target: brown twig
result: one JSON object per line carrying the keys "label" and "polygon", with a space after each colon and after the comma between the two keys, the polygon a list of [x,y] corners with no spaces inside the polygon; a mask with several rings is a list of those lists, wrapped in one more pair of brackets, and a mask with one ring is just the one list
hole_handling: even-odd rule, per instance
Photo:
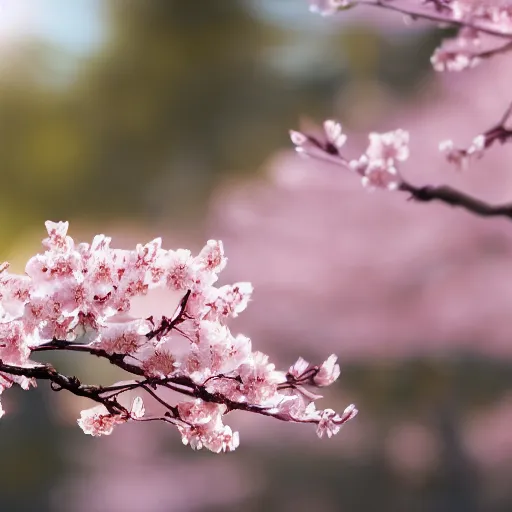
{"label": "brown twig", "polygon": [[[177,326],[186,320],[187,316],[186,311],[187,304],[191,294],[191,290],[187,290],[186,294],[182,298],[175,312],[171,318],[167,318],[166,316],[162,316],[161,322],[159,327],[149,332],[146,336],[149,340],[155,338],[159,341],[173,329],[177,329]],[[153,318],[151,316],[148,320],[153,322]]]}
{"label": "brown twig", "polygon": [[409,193],[412,200],[423,202],[438,201],[453,207],[460,207],[479,216],[486,217],[504,216],[512,219],[512,203],[507,203],[499,205],[491,205],[479,199],[464,193],[447,185],[435,186],[428,186],[417,187],[407,182],[403,181],[399,187],[399,190]]}
{"label": "brown twig", "polygon": [[[512,129],[508,128],[505,126],[510,117],[512,113],[512,101],[506,110],[497,124],[489,129],[483,133],[485,140],[484,146],[487,148],[491,146],[495,142],[499,142],[503,144],[512,138]],[[512,42],[511,47],[512,49]]]}
{"label": "brown twig", "polygon": [[64,375],[56,371],[52,366],[48,364],[32,367],[22,367],[5,364],[0,360],[0,372],[12,375],[22,376],[39,380],[49,380],[53,391],[59,391],[63,389],[67,390],[76,395],[87,398],[104,405],[111,414],[128,414],[128,411],[119,403],[115,397],[105,397],[101,395],[109,389],[101,386],[83,385],[77,377]]}
{"label": "brown twig", "polygon": [[32,352],[52,351],[61,350],[86,353],[109,360],[110,363],[130,373],[137,375],[144,375],[143,369],[135,365],[125,362],[126,355],[122,354],[108,354],[105,350],[96,348],[89,345],[78,344],[61,340],[54,339],[51,342],[32,348]]}
{"label": "brown twig", "polygon": [[352,5],[358,5],[358,4],[385,9],[409,16],[415,19],[419,18],[431,21],[450,25],[462,28],[466,27],[491,35],[503,38],[512,39],[512,32],[506,32],[494,29],[484,24],[476,23],[466,18],[456,19],[442,14],[443,9],[437,9],[434,11],[416,10],[400,4],[394,1],[384,0],[355,0]]}

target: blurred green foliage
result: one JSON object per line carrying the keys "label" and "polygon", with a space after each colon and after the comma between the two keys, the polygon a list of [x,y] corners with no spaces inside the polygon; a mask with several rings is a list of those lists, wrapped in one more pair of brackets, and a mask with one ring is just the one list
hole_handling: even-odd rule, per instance
{"label": "blurred green foliage", "polygon": [[[195,3],[182,0],[133,0],[129,2],[109,1],[102,3],[107,30],[105,41],[93,54],[78,60],[63,49],[33,40],[10,57],[0,84],[0,163],[3,185],[0,190],[0,246],[6,247],[23,228],[41,224],[45,219],[97,218],[121,218],[174,223],[194,222],[206,211],[208,195],[222,175],[254,172],[273,151],[287,144],[287,131],[303,113],[317,118],[331,114],[337,90],[380,78],[401,93],[421,78],[428,66],[426,59],[418,59],[411,47],[426,52],[435,44],[431,37],[420,35],[416,44],[382,44],[388,39],[366,27],[352,27],[326,35],[308,33],[293,26],[297,10],[290,9],[290,25],[280,25],[257,17],[250,7],[259,6],[240,0]],[[300,51],[306,41],[322,58],[317,72],[308,71],[308,57]],[[282,50],[290,48],[302,73],[287,73],[288,57]],[[400,72],[382,64],[396,61],[401,63]]]}

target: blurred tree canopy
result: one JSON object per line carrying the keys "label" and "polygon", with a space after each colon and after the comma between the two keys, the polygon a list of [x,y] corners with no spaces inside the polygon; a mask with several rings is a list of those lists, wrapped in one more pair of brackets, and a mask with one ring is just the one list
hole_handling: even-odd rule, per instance
{"label": "blurred tree canopy", "polygon": [[[182,223],[188,218],[195,218],[205,211],[209,193],[221,174],[254,171],[272,151],[286,144],[288,126],[294,126],[300,113],[320,116],[331,110],[334,92],[349,80],[372,77],[380,73],[379,52],[393,52],[393,47],[381,45],[383,37],[356,26],[328,37],[332,49],[324,56],[335,71],[332,75],[288,75],[281,69],[286,67],[282,50],[304,35],[293,27],[293,17],[287,27],[256,16],[253,3],[241,0],[196,3],[183,0],[133,0],[127,3],[112,0],[103,2],[106,35],[104,43],[90,56],[78,60],[61,49],[35,40],[20,48],[4,64],[4,76],[0,78],[0,163],[4,185],[0,190],[0,238],[5,248],[23,227],[38,225],[47,218],[127,218]],[[338,66],[338,53],[345,56],[345,68]],[[407,54],[414,60],[409,44]]]}

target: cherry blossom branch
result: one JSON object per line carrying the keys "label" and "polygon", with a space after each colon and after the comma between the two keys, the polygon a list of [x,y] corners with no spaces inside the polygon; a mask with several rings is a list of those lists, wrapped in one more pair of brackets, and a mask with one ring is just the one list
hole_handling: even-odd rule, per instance
{"label": "cherry blossom branch", "polygon": [[112,364],[126,371],[136,375],[144,375],[143,369],[137,366],[124,361],[126,355],[124,354],[113,353],[109,354],[104,349],[92,347],[91,345],[77,344],[63,340],[52,339],[53,340],[45,344],[32,348],[32,352],[55,351],[60,351],[64,350],[72,352],[76,352],[87,353],[94,356],[107,359]]}
{"label": "cherry blossom branch", "polygon": [[[389,0],[310,0],[310,10],[328,16],[361,5],[373,7],[397,12],[413,19],[423,19],[447,26],[459,27],[458,32],[454,38],[444,40],[431,57],[431,61],[436,71],[461,71],[476,66],[481,62],[494,56],[508,52],[512,49],[512,10],[511,6],[466,2],[459,0],[429,0],[421,2]],[[417,8],[413,4],[420,4],[421,8]],[[509,40],[503,44],[502,39]]]}
{"label": "cherry blossom branch", "polygon": [[[340,124],[331,120],[324,122],[322,137],[291,130],[290,136],[297,152],[302,156],[327,162],[341,167],[359,175],[363,185],[371,189],[381,189],[394,190],[409,193],[411,199],[421,202],[438,201],[453,207],[460,207],[474,214],[485,217],[496,216],[512,217],[512,203],[497,205],[493,205],[446,185],[436,186],[429,185],[419,187],[411,184],[402,177],[397,168],[399,163],[405,161],[409,155],[408,143],[409,139],[408,133],[402,130],[382,134],[370,133],[370,143],[365,153],[357,159],[349,160],[341,153],[347,139]],[[480,138],[481,148],[489,147],[497,141],[504,142],[512,137],[511,132],[504,125],[512,113],[512,103],[506,111],[497,125],[486,131]]]}
{"label": "cherry blossom branch", "polygon": [[[49,380],[53,390],[66,390],[78,396],[90,398],[99,405],[82,411],[78,423],[84,432],[95,436],[111,434],[115,426],[130,421],[163,421],[177,427],[184,443],[196,449],[204,447],[215,452],[235,450],[239,443],[239,434],[223,423],[223,416],[234,410],[265,415],[283,421],[315,424],[318,437],[335,435],[344,423],[356,415],[357,411],[352,404],[340,415],[331,409],[317,410],[314,402],[321,397],[305,388],[330,386],[339,376],[340,371],[334,354],[320,365],[312,366],[301,359],[286,372],[278,371],[265,354],[252,350],[251,340],[241,335],[233,336],[226,324],[228,318],[237,316],[248,304],[253,287],[247,282],[219,287],[213,286],[226,263],[221,242],[210,240],[197,257],[182,249],[175,251],[162,249],[160,238],[131,250],[110,249],[110,239],[102,235],[96,236],[91,244],[76,244],[67,234],[68,224],[47,222],[48,237],[43,242],[48,250],[31,258],[27,264],[25,275],[9,274],[7,265],[0,265],[0,393],[15,383],[27,389],[38,380]],[[79,379],[61,374],[50,365],[30,361],[31,353],[48,351],[77,352],[104,359],[138,379],[106,386],[83,385]],[[133,316],[130,303],[134,297],[145,297],[150,289],[157,288],[182,293],[182,298],[171,317],[163,316],[160,321]],[[121,394],[137,390],[143,392],[166,409],[164,416],[147,416],[142,398],[137,395],[129,409],[118,402]],[[158,391],[169,389],[184,397],[172,405]]]}
{"label": "cherry blossom branch", "polygon": [[[421,18],[460,28],[456,37],[445,41],[434,53],[431,60],[436,71],[460,71],[476,65],[483,60],[512,50],[512,7],[502,4],[465,2],[460,0],[424,0],[421,11],[411,6],[412,2],[389,0],[310,0],[310,10],[327,16],[360,5],[366,5],[393,11],[416,18]],[[340,151],[346,140],[339,124],[333,121],[325,121],[322,139],[294,131],[290,133],[297,151],[303,155],[347,167],[361,176],[363,185],[373,188],[383,188],[408,192],[417,201],[428,201],[437,200],[452,206],[460,206],[473,213],[484,216],[510,216],[510,204],[492,205],[447,186],[431,186],[417,187],[405,181],[398,172],[397,163],[406,160],[409,154],[407,132],[400,130],[383,134],[370,133],[370,144],[366,152],[357,160],[348,160]],[[445,153],[449,162],[465,168],[470,158],[480,158],[486,150],[496,142],[504,143],[512,138],[512,130],[505,126],[512,112],[512,102],[497,124],[475,138],[467,149],[455,148],[451,139],[441,142],[439,148]],[[491,45],[486,47],[482,43],[480,34],[488,34]],[[494,45],[497,38],[509,40],[503,44]]]}
{"label": "cherry blossom branch", "polygon": [[[434,11],[418,10],[410,7],[406,4],[397,2],[394,0],[354,0],[353,5],[360,4],[396,12],[410,17],[414,19],[422,19],[461,28],[468,28],[491,35],[503,38],[512,38],[512,31],[505,31],[494,28],[489,22],[485,23],[474,21],[469,17],[463,17],[455,11],[458,2],[449,0],[444,2],[435,1],[431,2],[435,7]],[[430,2],[424,2],[425,6]]]}
{"label": "cherry blossom branch", "polygon": [[453,141],[449,140],[442,141],[439,145],[440,151],[444,152],[448,161],[460,168],[466,168],[470,159],[481,158],[485,150],[491,147],[494,143],[498,142],[502,144],[512,139],[512,129],[505,127],[512,113],[512,102],[511,102],[499,121],[493,126],[481,134],[475,137],[468,148],[458,148],[454,147]]}
{"label": "cherry blossom branch", "polygon": [[456,38],[444,40],[442,44],[435,50],[431,58],[431,62],[435,70],[440,72],[445,71],[460,71],[477,66],[483,61],[495,56],[506,53],[512,49],[512,41],[505,44],[496,46],[482,50],[480,47],[482,46],[478,34],[465,32],[461,31]]}
{"label": "cherry blossom branch", "polygon": [[[490,19],[492,17],[490,9],[486,11],[470,10],[468,5],[467,11],[461,10],[461,3],[453,0],[437,1],[439,0],[421,2],[425,7],[432,3],[433,9],[424,8],[418,9],[412,7],[406,2],[398,2],[394,0],[310,0],[310,10],[326,16],[332,15],[362,5],[396,12],[414,19],[420,19],[461,28],[469,28],[484,33],[502,38],[512,38],[512,30],[502,30],[494,27]],[[500,7],[493,8],[497,11]]]}
{"label": "cherry blossom branch", "polygon": [[[160,340],[188,318],[186,312],[186,307],[192,290],[187,290],[186,294],[182,298],[172,318],[168,318],[163,316],[159,327],[155,328],[146,334],[146,337],[151,341],[154,337],[158,342]],[[153,317],[150,317],[149,321],[153,324]]]}
{"label": "cherry blossom branch", "polygon": [[[294,419],[275,411],[274,408],[268,408],[234,401],[221,393],[210,393],[207,389],[206,385],[214,379],[223,379],[230,378],[223,375],[216,376],[206,380],[205,385],[199,385],[195,383],[188,377],[182,376],[159,378],[148,378],[143,381],[116,386],[98,386],[82,385],[76,377],[67,377],[58,373],[49,365],[33,368],[21,368],[4,365],[0,367],[1,372],[47,380],[52,380],[54,374],[60,378],[58,383],[61,387],[79,396],[83,396],[105,404],[101,395],[113,392],[117,393],[142,388],[169,411],[176,413],[177,409],[166,402],[153,391],[150,386],[155,389],[159,386],[166,387],[174,391],[208,402],[225,405],[228,412],[234,410],[240,410],[273,417],[285,421],[313,423],[319,422],[309,417],[306,422],[298,418]],[[138,375],[145,375],[141,369],[123,362],[124,355],[114,354],[108,354],[103,350],[87,346],[74,344],[61,340],[52,340],[51,343],[35,348],[34,351],[59,350],[88,353],[95,356],[105,358],[115,365],[131,373]],[[302,387],[306,385],[314,387],[318,385],[315,380],[324,370],[322,365],[310,365],[304,359],[299,359],[297,365],[304,370],[300,374],[293,370],[285,375],[285,381],[277,384],[277,389],[298,389],[306,396],[312,396]],[[180,310],[184,302],[183,298],[179,305]],[[232,379],[239,383],[243,382],[239,379]],[[64,386],[60,382],[69,382]],[[179,415],[175,414],[175,418],[179,419]],[[319,398],[318,394],[313,397]]]}
{"label": "cherry blossom branch", "polygon": [[[198,385],[185,376],[159,378],[149,378],[139,382],[108,386],[83,385],[76,376],[69,377],[58,372],[49,364],[31,367],[21,367],[3,364],[0,360],[0,373],[27,377],[39,380],[49,380],[53,391],[66,390],[77,396],[88,398],[104,406],[111,416],[119,416],[124,419],[144,420],[142,417],[132,417],[132,413],[120,404],[116,398],[119,394],[141,388],[163,406],[167,409],[166,415],[162,417],[144,418],[145,422],[172,418],[186,425],[191,425],[181,417],[178,407],[172,406],[158,395],[155,391],[160,385],[195,398],[203,402],[222,405],[226,408],[225,414],[234,410],[249,412],[271,417],[282,421],[319,424],[327,420],[314,414],[293,416],[293,411],[275,406],[268,407],[235,401],[220,392],[211,393],[205,385]],[[302,389],[304,385],[318,386],[326,376],[321,374],[326,372],[324,366],[311,365],[301,358],[286,375],[285,381],[277,385],[277,389],[300,389],[303,395],[315,399],[321,397],[309,393]],[[338,428],[358,413],[351,405],[340,417],[330,410],[327,415],[334,428]],[[60,340],[53,340],[52,345],[45,345],[44,349],[77,351],[78,346],[69,344]],[[119,360],[102,351],[92,351],[79,350],[79,352],[88,352],[93,355],[106,358],[119,367]],[[187,393],[181,388],[177,388],[171,385],[176,384],[188,388]],[[222,375],[215,378],[226,379]],[[331,366],[334,372],[340,371]],[[334,365],[335,358],[329,363]]]}

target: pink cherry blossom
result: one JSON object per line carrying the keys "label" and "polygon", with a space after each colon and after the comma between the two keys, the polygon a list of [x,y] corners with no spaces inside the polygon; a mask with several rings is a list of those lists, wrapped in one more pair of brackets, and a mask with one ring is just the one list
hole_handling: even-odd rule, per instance
{"label": "pink cherry blossom", "polygon": [[317,374],[313,377],[315,384],[321,387],[329,386],[335,382],[338,378],[340,374],[340,368],[338,364],[336,364],[337,359],[336,355],[332,354],[321,366]]}
{"label": "pink cherry blossom", "polygon": [[178,404],[179,417],[184,423],[177,426],[182,435],[182,440],[184,444],[189,444],[194,449],[200,449],[204,447],[216,453],[223,451],[232,451],[239,445],[239,437],[238,433],[232,431],[230,427],[222,424],[222,416],[225,411],[225,406],[203,402],[202,400],[198,399],[193,402],[182,402]]}
{"label": "pink cherry blossom", "polygon": [[50,249],[59,250],[66,252],[72,249],[74,245],[73,240],[67,234],[69,227],[69,222],[57,222],[47,221],[45,224],[48,233],[48,237],[42,240],[43,245]]}
{"label": "pink cherry blossom", "polygon": [[409,134],[405,130],[399,129],[385,133],[370,133],[369,138],[370,142],[366,154],[370,162],[375,161],[382,161],[386,164],[392,165],[395,161],[404,162],[409,156]]}
{"label": "pink cherry blossom", "polygon": [[98,327],[98,335],[92,344],[92,346],[102,349],[108,354],[132,354],[148,343],[146,335],[151,329],[151,324],[146,320],[139,319],[121,323],[109,322]]}
{"label": "pink cherry blossom", "polygon": [[440,72],[445,71],[462,71],[466,69],[474,67],[480,63],[481,59],[477,56],[473,56],[462,52],[450,51],[441,47],[436,49],[431,58],[431,62],[435,70]]}
{"label": "pink cherry blossom", "polygon": [[240,367],[239,372],[242,383],[242,390],[249,402],[255,402],[264,404],[274,398],[277,390],[277,384],[284,380],[282,375],[275,371],[275,365],[269,362],[269,356],[260,352],[254,352],[249,360]]}
{"label": "pink cherry blossom", "polygon": [[117,424],[125,422],[120,416],[109,413],[105,406],[100,404],[100,405],[82,411],[80,417],[77,422],[83,432],[92,436],[110,435]]}
{"label": "pink cherry blossom", "polygon": [[175,373],[179,365],[174,355],[170,351],[165,348],[158,348],[152,351],[151,355],[147,355],[144,357],[142,367],[145,374],[154,377],[168,377]]}
{"label": "pink cherry blossom", "polygon": [[[248,305],[253,289],[250,283],[242,282],[215,287],[218,276],[227,263],[221,241],[210,240],[196,257],[186,249],[168,250],[162,248],[162,240],[158,238],[129,250],[113,249],[111,237],[96,235],[91,244],[77,243],[67,234],[68,223],[47,222],[46,250],[28,259],[25,276],[10,275],[5,264],[0,269],[0,391],[17,384],[26,390],[39,379],[49,380],[54,390],[63,389],[96,402],[95,406],[81,412],[78,424],[85,433],[93,436],[110,435],[116,426],[131,421],[163,421],[176,427],[181,434],[183,443],[195,449],[206,448],[216,453],[233,450],[239,446],[239,435],[222,421],[232,409],[269,416],[284,421],[319,424],[322,420],[320,413],[314,412],[314,401],[321,397],[309,389],[329,385],[340,375],[335,355],[318,367],[301,360],[287,373],[277,370],[266,354],[253,350],[252,341],[242,334],[233,335],[227,324],[228,319],[239,315]],[[49,351],[60,350],[86,353],[95,358],[103,358],[136,378],[105,386],[85,385],[77,377],[63,375],[50,365],[30,361],[31,353]],[[178,304],[171,302],[169,313],[158,318],[137,316],[131,302],[145,300],[149,292],[156,289],[169,290],[181,294]],[[137,396],[129,409],[123,405],[122,394],[133,391],[143,392],[165,411],[160,415],[147,416],[142,398]],[[341,147],[344,142],[340,127],[334,123],[325,123],[327,143]],[[175,405],[169,402],[169,389],[186,397]]]}
{"label": "pink cherry blossom", "polygon": [[347,138],[342,132],[340,124],[332,120],[324,121],[323,129],[324,133],[323,139],[312,135],[294,131],[290,132],[291,139],[297,152],[301,155],[335,164],[348,169],[360,175],[363,186],[372,189],[398,190],[404,181],[397,169],[397,163],[405,161],[409,156],[409,134],[405,130],[399,129],[385,133],[369,133],[369,145],[365,153],[358,158],[348,161],[341,152],[341,148],[345,145]]}
{"label": "pink cherry blossom", "polygon": [[144,417],[145,413],[145,409],[143,401],[141,397],[136,397],[133,402],[132,405],[130,413],[130,417],[133,419],[140,419]]}
{"label": "pink cherry blossom", "polygon": [[288,373],[290,375],[297,380],[301,378],[303,374],[307,371],[310,366],[310,363],[301,357],[299,357],[299,359],[289,368]]}
{"label": "pink cherry blossom", "polygon": [[222,242],[213,240],[209,240],[198,256],[197,258],[198,264],[202,266],[205,269],[211,270],[217,273],[221,272],[225,267],[228,259],[224,256],[224,252]]}
{"label": "pink cherry blossom", "polygon": [[225,316],[236,317],[245,310],[251,297],[253,290],[252,284],[245,282],[240,282],[233,285],[226,285],[216,290],[217,297],[209,304],[216,313]]}
{"label": "pink cherry blossom", "polygon": [[310,11],[325,16],[336,15],[349,7],[364,6],[371,6],[400,13],[409,22],[423,18],[447,26],[458,27],[454,37],[443,41],[432,56],[431,63],[436,71],[462,71],[475,66],[485,60],[508,51],[512,48],[512,9],[509,1],[478,0],[451,0],[415,2],[411,1],[393,2],[374,0],[310,0]]}
{"label": "pink cherry blossom", "polygon": [[30,350],[26,340],[31,336],[25,330],[23,322],[18,320],[14,320],[8,323],[4,323],[0,324],[0,352],[2,361],[17,365],[24,365],[27,361],[30,354]]}
{"label": "pink cherry blossom", "polygon": [[141,419],[145,413],[144,403],[140,397],[136,397],[133,402],[129,414],[114,414],[109,412],[103,404],[82,411],[80,417],[77,422],[80,427],[85,433],[93,436],[110,435],[113,431],[115,426],[126,422],[131,418],[135,420]]}
{"label": "pink cherry blossom", "polygon": [[393,163],[387,163],[381,159],[370,161],[365,154],[359,160],[350,162],[350,167],[362,175],[361,179],[363,186],[368,188],[371,190],[378,189],[397,190],[399,187],[402,180],[398,172]]}
{"label": "pink cherry blossom", "polygon": [[326,120],[323,125],[324,130],[328,143],[335,147],[339,152],[344,145],[348,137],[343,133],[341,124],[339,122],[332,120]]}
{"label": "pink cherry blossom", "polygon": [[342,131],[342,127],[339,122],[332,120],[327,120],[323,123],[322,132],[319,136],[308,134],[293,130],[290,131],[290,138],[298,154],[305,157],[321,159],[338,165],[346,162],[341,151],[346,142],[347,137]]}
{"label": "pink cherry blossom", "polygon": [[445,156],[448,162],[455,165],[459,169],[464,169],[468,167],[470,160],[481,158],[483,156],[486,146],[486,139],[485,135],[478,135],[473,140],[469,147],[465,149],[456,148],[452,140],[446,140],[439,143],[439,150],[446,155]]}
{"label": "pink cherry blossom", "polygon": [[205,402],[200,399],[195,399],[197,400],[178,403],[177,407],[180,419],[187,423],[198,426],[206,424],[219,417],[225,411],[225,407],[217,404]]}
{"label": "pink cherry blossom", "polygon": [[358,412],[355,406],[351,405],[345,409],[345,410],[341,416],[331,409],[326,409],[320,412],[320,420],[317,426],[317,434],[320,438],[326,435],[330,438],[338,433],[343,424],[354,417]]}

